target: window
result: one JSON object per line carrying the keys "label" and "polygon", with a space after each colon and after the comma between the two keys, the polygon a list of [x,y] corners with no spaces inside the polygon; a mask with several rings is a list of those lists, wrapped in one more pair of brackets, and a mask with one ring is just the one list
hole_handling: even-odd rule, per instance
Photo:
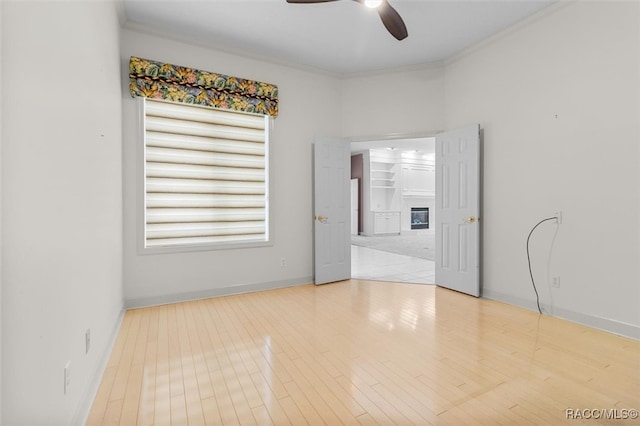
{"label": "window", "polygon": [[144,230],[143,247],[147,249],[176,248],[193,250],[252,245],[263,245],[269,242],[269,182],[268,153],[269,117],[265,116],[164,101],[143,99],[144,132]]}

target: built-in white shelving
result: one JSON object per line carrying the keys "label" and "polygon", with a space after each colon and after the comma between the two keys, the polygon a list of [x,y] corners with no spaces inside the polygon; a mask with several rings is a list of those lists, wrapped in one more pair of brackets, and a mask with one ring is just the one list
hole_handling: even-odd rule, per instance
{"label": "built-in white shelving", "polygon": [[369,220],[372,225],[368,227],[370,233],[375,235],[396,234],[400,233],[400,211],[399,180],[400,176],[399,159],[396,151],[384,149],[373,149],[369,151],[369,183],[370,193]]}
{"label": "built-in white shelving", "polygon": [[410,230],[412,207],[429,208],[430,219],[434,219],[435,159],[433,155],[419,152],[402,151],[390,149],[371,149],[362,151],[363,161],[362,204],[361,208],[362,218],[362,234],[367,235],[382,235],[397,234],[405,230]]}
{"label": "built-in white shelving", "polygon": [[370,175],[371,189],[394,190],[397,188],[396,182],[396,160],[386,152],[382,150],[371,150]]}

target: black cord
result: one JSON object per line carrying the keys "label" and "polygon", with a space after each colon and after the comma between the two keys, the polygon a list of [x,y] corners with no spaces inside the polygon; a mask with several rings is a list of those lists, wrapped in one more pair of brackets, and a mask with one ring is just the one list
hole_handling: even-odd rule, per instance
{"label": "black cord", "polygon": [[536,301],[539,313],[542,314],[542,310],[541,309],[539,299],[539,295],[535,283],[534,277],[532,272],[530,255],[529,248],[529,241],[531,236],[537,227],[543,223],[547,221],[556,220],[559,218],[555,217],[551,217],[542,220],[535,225],[531,230],[527,238],[526,247],[527,256],[529,271],[532,283],[536,296]]}

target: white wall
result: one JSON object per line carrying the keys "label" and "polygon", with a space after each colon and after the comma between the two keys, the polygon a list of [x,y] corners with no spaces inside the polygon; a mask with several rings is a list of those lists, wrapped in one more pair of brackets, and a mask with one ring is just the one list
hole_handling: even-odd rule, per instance
{"label": "white wall", "polygon": [[394,135],[431,135],[443,129],[444,123],[444,75],[442,67],[425,67],[417,69],[350,77],[342,80],[342,134],[346,137],[382,137]]}
{"label": "white wall", "polygon": [[[483,295],[535,309],[535,294],[531,286],[526,262],[525,241],[531,226],[561,209],[565,220],[557,235],[551,259],[548,252],[556,227],[547,223],[532,238],[533,262],[545,311],[615,332],[640,337],[640,273],[638,269],[640,225],[638,221],[640,184],[638,141],[639,137],[639,7],[637,2],[574,2],[550,8],[539,16],[484,43],[441,68],[381,73],[377,75],[349,77],[343,80],[343,135],[350,137],[423,134],[479,122],[484,130]],[[561,288],[550,290],[548,277],[561,276]]]}
{"label": "white wall", "polygon": [[[530,283],[524,249],[528,232],[535,223],[559,210],[563,211],[563,223],[559,228],[547,276],[547,260],[555,226],[547,224],[534,236],[533,255],[543,306],[560,316],[640,337],[639,236],[639,119],[639,4],[635,2],[572,2],[460,58],[446,67],[446,128],[479,122],[484,130],[484,252],[483,295],[534,308],[535,296]],[[550,291],[547,277],[561,276],[561,287]]]}
{"label": "white wall", "polygon": [[[159,301],[185,295],[306,281],[312,274],[311,143],[314,135],[357,136],[426,133],[479,121],[485,130],[484,286],[486,295],[534,307],[524,256],[524,240],[532,223],[559,209],[565,213],[552,259],[552,272],[562,275],[562,286],[552,294],[556,312],[597,325],[634,333],[638,326],[638,237],[640,230],[638,203],[639,162],[638,143],[638,4],[573,3],[460,59],[446,67],[347,78],[340,80],[124,30],[118,55],[118,24],[113,6],[107,2],[1,3],[2,70],[1,244],[2,425],[69,424],[103,356],[109,352],[108,341],[121,307],[122,286],[128,303]],[[135,212],[135,104],[126,92],[126,64],[131,54],[276,83],[281,91],[281,115],[276,121],[273,142],[275,245],[269,248],[150,256],[137,256]],[[71,393],[62,395],[62,371],[68,359],[72,367]],[[551,236],[548,228],[541,231],[533,255],[545,256],[545,243]],[[84,330],[92,328],[93,350],[84,356]],[[124,179],[124,246],[121,235],[121,175]],[[120,147],[120,118],[123,117],[124,153]],[[548,306],[550,293],[545,287],[543,304]],[[287,258],[287,268],[280,268],[280,258]],[[57,84],[40,84],[47,77]]]}
{"label": "white wall", "polygon": [[[123,30],[121,42],[122,75],[126,77],[129,56],[136,56],[277,84],[279,88],[280,114],[276,119],[272,139],[272,157],[271,162],[274,191],[272,195],[274,230],[274,246],[262,248],[225,250],[156,255],[139,255],[136,250],[137,226],[136,220],[137,172],[136,144],[141,143],[136,122],[136,102],[131,97],[126,82],[122,86],[124,138],[124,236],[124,300],[129,307],[265,288],[312,282],[313,275],[312,254],[312,161],[311,148],[314,136],[338,136],[340,132],[340,82],[333,78],[233,55],[130,30]],[[281,267],[281,258],[286,258],[286,267]]]}
{"label": "white wall", "polygon": [[1,324],[2,312],[2,278],[3,274],[2,269],[2,248],[3,244],[2,233],[2,177],[3,174],[2,169],[2,140],[3,134],[1,129],[3,128],[2,123],[2,101],[3,97],[2,90],[2,68],[3,70],[2,61],[3,56],[2,41],[2,20],[3,2],[0,2],[0,425],[2,422],[2,328]]}
{"label": "white wall", "polygon": [[[95,383],[93,379],[100,370],[122,308],[122,266],[121,111],[118,39],[119,26],[114,4],[109,2],[22,2],[2,3],[2,246],[2,425],[63,425],[82,420],[82,411]],[[71,382],[68,395],[64,395],[63,368],[71,360]],[[91,328],[92,349],[85,355],[84,332]]]}

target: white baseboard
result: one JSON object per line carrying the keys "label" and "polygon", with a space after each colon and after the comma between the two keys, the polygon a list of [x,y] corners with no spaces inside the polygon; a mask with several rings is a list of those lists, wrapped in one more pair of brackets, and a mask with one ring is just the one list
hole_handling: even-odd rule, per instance
{"label": "white baseboard", "polygon": [[174,294],[165,296],[126,300],[122,309],[115,323],[108,343],[92,378],[85,388],[82,399],[73,418],[72,425],[77,426],[85,425],[100,385],[119,332],[125,313],[127,309],[166,304],[199,299],[273,289],[282,288],[311,283],[313,282],[313,277],[303,277],[303,278],[272,282],[260,283],[195,292]]}
{"label": "white baseboard", "polygon": [[[303,277],[296,279],[258,283],[186,293],[179,293],[163,296],[125,300],[124,308],[120,313],[113,328],[108,345],[103,354],[99,364],[91,381],[87,384],[83,399],[80,404],[73,419],[72,425],[84,425],[87,419],[107,365],[120,329],[126,309],[130,309],[167,304],[222,296],[289,287],[313,283],[313,277]],[[560,308],[553,308],[553,316],[601,330],[634,339],[640,341],[640,327],[635,325],[590,315]],[[536,301],[519,298],[499,292],[484,291],[481,297],[518,306],[537,312]]]}
{"label": "white baseboard", "polygon": [[[553,307],[551,316],[560,318],[583,325],[640,341],[640,326],[626,323],[614,320],[595,316],[562,308]],[[522,307],[530,310],[537,311],[537,306],[535,300],[528,300],[497,292],[483,290],[482,297],[488,299],[506,303]]]}
{"label": "white baseboard", "polygon": [[211,289],[193,292],[177,293],[167,295],[144,298],[130,299],[125,299],[125,309],[131,309],[154,306],[209,298],[267,290],[290,287],[306,284],[313,283],[313,277],[302,277],[300,278],[277,281],[256,283],[227,287]]}
{"label": "white baseboard", "polygon": [[85,425],[89,415],[100,385],[105,370],[107,366],[122,324],[125,312],[124,306],[120,312],[113,327],[111,334],[94,374],[89,383],[85,386],[84,395],[76,411],[71,424],[75,426],[81,426]]}

